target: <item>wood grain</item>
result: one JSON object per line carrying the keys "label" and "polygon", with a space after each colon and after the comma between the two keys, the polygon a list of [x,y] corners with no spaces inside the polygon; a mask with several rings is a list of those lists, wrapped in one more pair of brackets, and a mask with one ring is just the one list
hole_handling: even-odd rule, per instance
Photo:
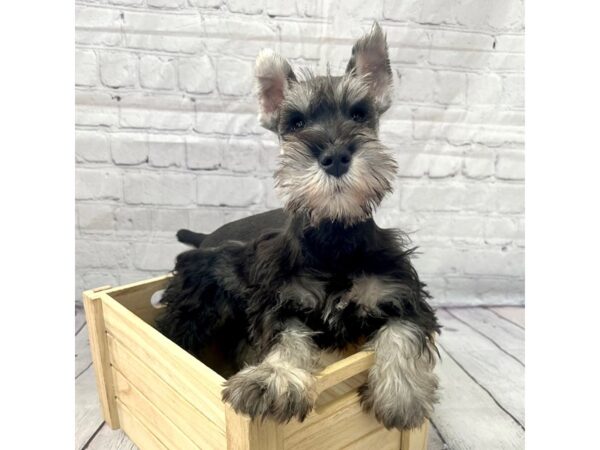
{"label": "wood grain", "polygon": [[126,435],[123,430],[112,430],[105,424],[104,424],[94,438],[88,445],[87,450],[138,450],[138,448]]}
{"label": "wood grain", "polygon": [[479,308],[457,308],[449,311],[451,315],[466,323],[469,327],[473,328],[496,344],[500,348],[511,355],[524,364],[525,360],[525,333],[523,329],[508,321],[499,319],[493,312],[487,309]]}
{"label": "wood grain", "polygon": [[440,344],[464,370],[468,372],[496,401],[500,407],[504,409],[518,421],[520,425],[524,424],[525,417],[524,410],[524,366],[502,351],[489,340],[449,314],[446,310],[438,310],[438,317],[444,328],[439,339]]}
{"label": "wood grain", "polygon": [[525,308],[518,306],[507,306],[503,307],[496,307],[488,308],[500,316],[513,323],[525,329]]}
{"label": "wood grain", "polygon": [[81,450],[104,422],[100,407],[99,398],[97,393],[95,377],[93,369],[91,367],[84,371],[75,382],[75,448]]}
{"label": "wood grain", "polygon": [[[441,383],[440,402],[436,407],[432,418],[451,450],[505,449],[524,449],[524,431],[510,416],[500,409],[488,393],[469,377],[467,373],[456,364],[444,350],[440,347],[441,362],[436,369],[440,377]],[[445,333],[442,331],[441,340]]]}
{"label": "wood grain", "polygon": [[160,314],[160,310],[151,305],[150,301],[152,294],[165,287],[172,275],[165,275],[150,279],[106,290],[105,293],[116,300],[122,305],[148,324],[154,326],[155,319]]}
{"label": "wood grain", "polygon": [[75,376],[76,378],[81,375],[84,371],[88,369],[92,363],[92,358],[89,345],[89,341],[88,330],[87,325],[84,325],[80,332],[75,336]]}
{"label": "wood grain", "polygon": [[173,449],[199,449],[200,447],[194,444],[173,422],[168,416],[150,401],[128,380],[115,368],[113,368],[113,378],[115,381],[115,392],[117,399],[125,405],[147,429],[148,429],[167,447]]}
{"label": "wood grain", "polygon": [[122,344],[137,355],[141,360],[152,363],[152,370],[173,389],[188,400],[198,411],[202,411],[219,429],[225,429],[225,413],[221,398],[221,386],[224,379],[149,325],[139,319],[135,315],[104,293],[103,299],[106,328],[110,334],[117,338]]}
{"label": "wood grain", "polygon": [[130,383],[155,406],[161,411],[193,442],[200,448],[213,449],[224,448],[226,444],[224,430],[218,427],[187,401],[185,397],[176,391],[166,383],[132,352],[122,345],[113,337],[109,334],[108,343],[113,367],[123,374]]}
{"label": "wood grain", "polygon": [[117,409],[121,422],[122,428],[136,445],[138,447],[144,450],[169,450],[142,422],[135,414],[124,405],[121,401],[116,400]]}
{"label": "wood grain", "polygon": [[430,424],[428,432],[428,439],[427,450],[448,450],[448,446],[445,445],[442,438],[435,427]]}
{"label": "wood grain", "polygon": [[94,371],[96,378],[97,391],[100,399],[104,419],[109,426],[113,429],[119,428],[118,414],[116,408],[112,376],[110,369],[110,365],[106,340],[106,333],[104,316],[103,303],[98,294],[92,291],[86,291],[83,295],[84,305],[89,336],[89,343],[92,356]]}
{"label": "wood grain", "polygon": [[361,351],[334,363],[324,368],[317,376],[317,391],[322,392],[341,382],[369,369],[374,364],[374,353],[371,351]]}
{"label": "wood grain", "polygon": [[[312,412],[303,423],[295,421],[283,427],[285,448],[297,450],[306,450],[318,448],[329,449],[338,449],[347,446],[382,428],[380,424],[371,416],[364,413],[359,403],[357,392],[351,392],[329,405],[318,413]],[[400,432],[394,430],[381,434],[380,439],[380,445],[391,445],[396,444],[399,448],[400,438]]]}

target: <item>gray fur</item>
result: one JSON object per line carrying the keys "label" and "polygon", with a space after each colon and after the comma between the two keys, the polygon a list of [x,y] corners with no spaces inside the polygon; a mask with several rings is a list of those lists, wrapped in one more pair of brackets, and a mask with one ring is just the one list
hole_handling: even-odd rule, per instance
{"label": "gray fur", "polygon": [[425,419],[431,416],[434,404],[438,401],[437,391],[439,382],[437,377],[433,372],[436,362],[437,352],[431,338],[427,336],[413,323],[400,319],[391,321],[379,330],[373,339],[366,346],[375,351],[375,363],[369,372],[368,381],[361,393],[361,402],[365,411],[372,411],[377,419],[388,428],[412,429],[421,426]]}
{"label": "gray fur", "polygon": [[259,364],[247,367],[228,379],[225,383],[222,393],[223,400],[229,403],[236,412],[246,414],[252,417],[268,417],[279,422],[286,422],[295,417],[302,421],[312,409],[316,398],[315,379],[313,374],[317,368],[319,355],[318,350],[312,339],[313,333],[304,325],[297,321],[291,321],[278,337],[278,341]]}

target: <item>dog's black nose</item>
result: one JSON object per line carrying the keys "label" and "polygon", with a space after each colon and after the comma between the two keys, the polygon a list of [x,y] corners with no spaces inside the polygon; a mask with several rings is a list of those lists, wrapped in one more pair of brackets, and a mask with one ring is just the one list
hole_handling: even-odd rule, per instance
{"label": "dog's black nose", "polygon": [[337,151],[325,151],[319,158],[319,163],[326,173],[336,177],[340,177],[348,171],[351,163],[352,155],[348,150],[339,150]]}

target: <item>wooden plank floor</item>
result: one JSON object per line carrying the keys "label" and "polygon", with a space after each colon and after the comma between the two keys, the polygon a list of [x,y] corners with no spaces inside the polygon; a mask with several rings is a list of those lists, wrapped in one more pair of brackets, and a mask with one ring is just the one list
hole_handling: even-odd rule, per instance
{"label": "wooden plank floor", "polygon": [[[441,399],[432,418],[428,448],[432,450],[493,449],[524,449],[524,321],[525,312],[523,307],[472,308],[455,308],[438,310],[440,321],[444,327],[438,342],[442,359],[437,369],[441,380]],[[76,430],[75,443],[77,449],[104,450],[137,449],[121,431],[112,431],[103,421],[100,414],[93,370],[88,345],[87,330],[81,309],[76,308],[75,320],[76,340],[75,373],[76,395]]]}

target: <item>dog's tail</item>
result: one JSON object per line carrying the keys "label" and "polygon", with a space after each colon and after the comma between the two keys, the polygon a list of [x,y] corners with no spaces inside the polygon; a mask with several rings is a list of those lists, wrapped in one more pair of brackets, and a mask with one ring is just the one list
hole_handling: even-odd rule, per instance
{"label": "dog's tail", "polygon": [[198,233],[185,229],[180,229],[176,235],[179,242],[198,248],[207,235],[206,234]]}

